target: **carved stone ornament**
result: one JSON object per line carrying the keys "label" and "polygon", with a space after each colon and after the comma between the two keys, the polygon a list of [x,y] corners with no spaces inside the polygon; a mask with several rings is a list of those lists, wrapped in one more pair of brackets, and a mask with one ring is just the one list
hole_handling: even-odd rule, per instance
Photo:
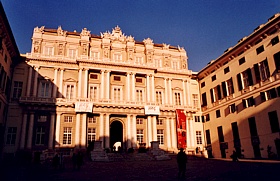
{"label": "carved stone ornament", "polygon": [[101,33],[101,38],[110,38],[110,33],[108,32],[103,32],[105,33]]}
{"label": "carved stone ornament", "polygon": [[126,38],[122,32],[122,31],[119,26],[117,26],[112,30],[111,39],[115,40],[124,41],[125,41]]}
{"label": "carved stone ornament", "polygon": [[184,47],[182,47],[178,46],[178,50],[181,52],[185,52],[185,51]]}
{"label": "carved stone ornament", "polygon": [[39,29],[38,26],[34,28],[34,33],[42,33],[43,32],[45,27],[43,26],[42,25]]}
{"label": "carved stone ornament", "polygon": [[87,30],[87,28],[84,28],[81,33],[81,36],[90,36],[90,31]]}
{"label": "carved stone ornament", "polygon": [[59,36],[66,36],[66,33],[67,31],[62,30],[62,27],[60,25],[57,30],[58,37]]}
{"label": "carved stone ornament", "polygon": [[35,41],[34,44],[34,48],[33,52],[35,53],[39,53],[40,49],[40,42],[39,41]]}
{"label": "carved stone ornament", "polygon": [[170,45],[168,45],[164,43],[163,44],[163,48],[164,50],[168,50]]}
{"label": "carved stone ornament", "polygon": [[143,42],[147,45],[153,45],[153,40],[149,38],[146,39],[145,38]]}
{"label": "carved stone ornament", "polygon": [[132,37],[131,35],[127,37],[127,41],[130,42],[134,42],[134,40],[135,42],[134,37]]}

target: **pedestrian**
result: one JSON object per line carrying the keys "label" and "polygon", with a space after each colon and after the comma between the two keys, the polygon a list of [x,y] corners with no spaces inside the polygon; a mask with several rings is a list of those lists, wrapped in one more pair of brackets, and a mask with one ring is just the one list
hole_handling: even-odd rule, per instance
{"label": "pedestrian", "polygon": [[238,156],[236,152],[237,151],[233,151],[232,155],[230,157],[233,159],[231,160],[235,162],[236,161],[238,161]]}
{"label": "pedestrian", "polygon": [[78,152],[77,159],[77,165],[79,171],[80,169],[80,168],[83,163],[83,156],[81,152]]}
{"label": "pedestrian", "polygon": [[180,147],[180,151],[177,155],[177,162],[179,170],[178,174],[178,178],[183,178],[185,177],[186,167],[187,159],[187,155],[182,147],[181,149]]}
{"label": "pedestrian", "polygon": [[76,153],[73,153],[72,158],[73,169],[74,171],[77,167],[77,157]]}
{"label": "pedestrian", "polygon": [[53,165],[56,170],[59,164],[59,157],[57,153],[53,158]]}
{"label": "pedestrian", "polygon": [[64,160],[63,153],[60,153],[59,160],[60,170],[63,170],[64,168]]}

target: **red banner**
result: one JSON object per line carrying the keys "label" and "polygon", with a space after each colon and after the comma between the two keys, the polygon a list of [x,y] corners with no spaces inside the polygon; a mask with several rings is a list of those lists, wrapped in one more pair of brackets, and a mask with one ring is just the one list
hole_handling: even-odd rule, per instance
{"label": "red banner", "polygon": [[176,109],[176,118],[177,134],[178,148],[184,148],[185,150],[186,146],[186,116],[184,112],[184,110]]}

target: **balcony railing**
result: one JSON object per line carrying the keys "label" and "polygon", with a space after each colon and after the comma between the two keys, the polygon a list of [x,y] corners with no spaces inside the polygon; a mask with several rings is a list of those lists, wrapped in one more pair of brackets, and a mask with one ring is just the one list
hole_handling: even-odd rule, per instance
{"label": "balcony railing", "polygon": [[74,106],[76,102],[89,102],[95,104],[93,105],[98,105],[114,107],[133,107],[144,108],[144,106],[151,105],[159,106],[161,111],[162,110],[166,110],[183,109],[187,111],[195,112],[199,109],[198,108],[190,105],[175,105],[163,104],[159,104],[155,102],[148,102],[150,103],[135,101],[118,100],[104,99],[100,99],[80,98],[71,99],[61,98],[50,98],[30,97],[20,97],[19,101],[20,103],[31,104],[51,104],[60,106],[64,105],[68,106],[70,105]]}

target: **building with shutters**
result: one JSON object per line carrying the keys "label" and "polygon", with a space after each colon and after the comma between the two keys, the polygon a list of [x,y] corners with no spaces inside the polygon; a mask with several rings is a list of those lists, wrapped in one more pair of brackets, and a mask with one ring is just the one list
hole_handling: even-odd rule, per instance
{"label": "building with shutters", "polygon": [[11,128],[6,131],[9,132],[11,136],[7,138],[6,142],[4,142],[4,138],[5,128],[7,120],[7,116],[8,106],[10,96],[11,82],[13,69],[17,62],[19,61],[20,57],[19,51],[18,49],[7,18],[1,2],[0,3],[0,155],[1,155],[3,147],[4,144],[8,142],[8,143],[12,142],[12,144],[15,140],[13,134],[17,131],[15,128]]}
{"label": "building with shutters", "polygon": [[[195,73],[188,69],[187,62],[188,57],[184,48],[171,46],[166,44],[155,44],[149,37],[141,42],[136,40],[131,36],[125,36],[117,25],[111,32],[106,32],[99,35],[92,34],[85,28],[80,32],[68,32],[59,27],[55,29],[50,29],[43,27],[36,27],[33,31],[31,52],[25,55],[25,60],[16,66],[13,77],[11,102],[9,108],[7,129],[16,128],[15,141],[5,146],[5,153],[14,153],[19,150],[28,150],[34,152],[41,152],[45,150],[63,150],[67,152],[73,149],[85,149],[95,140],[101,141],[104,149],[112,149],[114,145],[120,146],[124,149],[137,148],[141,146],[150,147],[151,141],[158,141],[160,149],[167,151],[178,151],[176,119],[176,110],[181,109],[186,114],[186,146],[188,151],[193,152],[197,146],[203,149],[204,144],[202,123],[199,119],[201,115],[199,95],[199,88]],[[9,132],[6,132],[6,140],[9,136]]]}
{"label": "building with shutters", "polygon": [[243,155],[247,158],[275,158],[280,155],[280,134],[279,130],[280,106],[280,45],[279,41],[280,29],[280,14],[276,14],[265,23],[257,27],[250,35],[239,40],[235,46],[229,48],[219,57],[211,62],[198,73],[198,77],[202,104],[202,108],[206,142],[206,147],[209,156],[227,158],[229,158],[234,149],[239,155]]}

